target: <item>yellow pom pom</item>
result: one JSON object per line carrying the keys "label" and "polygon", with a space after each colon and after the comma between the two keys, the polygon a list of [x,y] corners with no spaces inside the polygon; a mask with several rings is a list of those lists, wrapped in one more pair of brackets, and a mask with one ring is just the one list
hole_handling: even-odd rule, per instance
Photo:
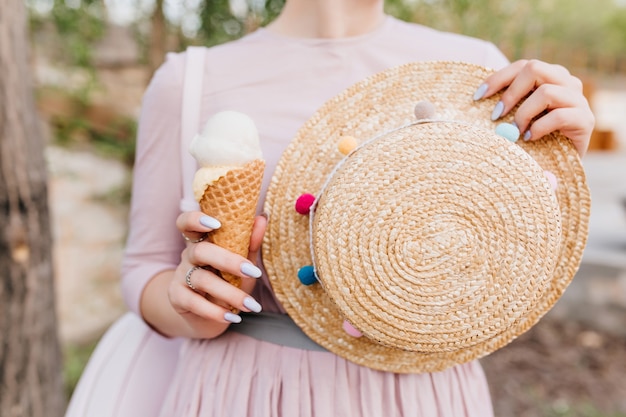
{"label": "yellow pom pom", "polygon": [[347,155],[348,154],[358,146],[358,142],[357,141],[354,137],[350,136],[344,136],[340,141],[338,145],[338,149],[343,155]]}

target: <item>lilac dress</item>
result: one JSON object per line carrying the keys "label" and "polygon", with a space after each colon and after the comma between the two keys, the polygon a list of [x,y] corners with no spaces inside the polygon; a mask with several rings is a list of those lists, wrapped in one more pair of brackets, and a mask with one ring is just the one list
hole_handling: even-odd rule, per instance
{"label": "lilac dress", "polygon": [[[231,330],[214,340],[183,340],[177,358],[163,357],[166,370],[160,378],[134,376],[134,384],[147,384],[152,390],[150,410],[140,415],[221,417],[316,416],[489,416],[493,415],[487,383],[479,363],[475,361],[437,373],[415,374],[392,374],[361,367],[325,351],[295,348],[271,343]],[[282,37],[261,29],[237,41],[208,49],[205,55],[200,112],[200,122],[219,110],[236,110],[251,116],[259,130],[267,166],[259,209],[261,210],[266,189],[281,154],[299,127],[327,100],[354,83],[378,71],[408,62],[422,60],[456,60],[499,69],[507,63],[506,58],[490,43],[458,35],[440,32],[387,17],[383,25],[367,35],[342,39],[306,39]],[[180,211],[179,204],[183,196],[183,169],[189,174],[196,171],[192,163],[181,168],[180,153],[182,88],[185,70],[185,53],[171,54],[155,75],[145,95],[139,128],[130,223],[131,227],[123,270],[123,290],[128,307],[138,314],[140,294],[147,282],[158,272],[176,268],[184,243],[174,223]],[[264,274],[253,294],[267,312],[284,313]],[[97,378],[95,372],[84,380]]]}

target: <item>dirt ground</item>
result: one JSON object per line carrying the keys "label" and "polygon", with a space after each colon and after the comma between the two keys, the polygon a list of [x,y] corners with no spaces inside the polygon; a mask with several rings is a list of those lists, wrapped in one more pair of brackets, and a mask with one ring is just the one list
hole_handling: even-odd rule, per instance
{"label": "dirt ground", "polygon": [[490,384],[496,417],[555,417],[559,416],[576,417],[626,417],[626,338],[593,330],[573,321],[552,320],[548,315],[534,327],[507,346],[481,360]]}

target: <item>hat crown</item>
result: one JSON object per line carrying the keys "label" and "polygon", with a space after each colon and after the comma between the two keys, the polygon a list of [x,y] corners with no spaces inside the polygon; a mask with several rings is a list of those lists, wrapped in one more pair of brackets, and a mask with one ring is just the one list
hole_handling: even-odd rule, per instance
{"label": "hat crown", "polygon": [[519,322],[520,317],[533,310],[549,288],[561,247],[561,223],[558,202],[541,167],[520,147],[494,133],[464,122],[446,121],[427,121],[407,125],[367,141],[342,161],[319,193],[312,223],[312,255],[319,280],[342,316],[367,337],[381,344],[407,351],[432,352],[453,351],[483,342],[508,336],[505,331]]}

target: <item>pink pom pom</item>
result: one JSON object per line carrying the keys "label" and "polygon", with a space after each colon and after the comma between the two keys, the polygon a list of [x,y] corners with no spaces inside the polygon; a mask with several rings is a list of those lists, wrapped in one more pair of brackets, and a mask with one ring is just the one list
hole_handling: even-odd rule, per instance
{"label": "pink pom pom", "polygon": [[305,215],[309,214],[310,207],[312,206],[315,200],[315,196],[311,194],[306,193],[299,196],[295,204],[295,210],[300,214]]}
{"label": "pink pom pom", "polygon": [[556,190],[558,185],[558,181],[555,175],[550,171],[545,170],[544,173],[544,174],[548,180],[551,186],[553,191],[555,191]]}
{"label": "pink pom pom", "polygon": [[359,338],[363,336],[363,334],[349,323],[347,320],[344,320],[342,327],[345,332],[349,335],[356,338]]}

